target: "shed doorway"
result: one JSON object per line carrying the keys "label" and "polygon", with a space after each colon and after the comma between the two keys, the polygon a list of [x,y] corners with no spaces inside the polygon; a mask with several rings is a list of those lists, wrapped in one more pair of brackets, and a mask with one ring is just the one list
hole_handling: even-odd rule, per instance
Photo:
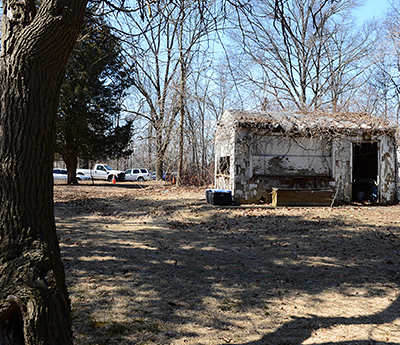
{"label": "shed doorway", "polygon": [[364,142],[362,143],[353,143],[353,150],[352,179],[353,183],[352,188],[352,201],[357,202],[372,201],[370,202],[378,201],[378,189],[377,185],[378,177],[378,142]]}

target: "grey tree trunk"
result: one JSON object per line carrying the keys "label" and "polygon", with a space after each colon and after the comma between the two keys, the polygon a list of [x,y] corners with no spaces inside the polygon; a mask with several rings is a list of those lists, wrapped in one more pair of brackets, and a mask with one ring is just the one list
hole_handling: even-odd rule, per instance
{"label": "grey tree trunk", "polygon": [[34,0],[3,0],[3,13],[1,30],[2,46],[0,62],[0,269],[0,344],[72,344],[70,308],[54,219],[52,170],[55,139],[55,125],[59,94],[66,63],[80,30],[87,1],[83,0],[43,0],[36,15]]}

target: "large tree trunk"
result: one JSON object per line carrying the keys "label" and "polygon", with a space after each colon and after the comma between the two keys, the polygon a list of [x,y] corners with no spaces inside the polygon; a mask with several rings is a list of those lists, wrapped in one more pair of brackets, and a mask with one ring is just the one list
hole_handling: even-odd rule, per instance
{"label": "large tree trunk", "polygon": [[72,344],[70,308],[54,220],[52,167],[55,139],[55,124],[59,94],[66,63],[79,33],[87,0],[43,0],[39,12],[35,15],[35,0],[3,0],[3,14],[1,31],[2,45],[0,64],[0,271],[0,344]]}
{"label": "large tree trunk", "polygon": [[78,184],[77,180],[76,175],[78,160],[76,156],[70,155],[72,156],[65,157],[64,160],[65,163],[67,168],[68,175],[67,184]]}

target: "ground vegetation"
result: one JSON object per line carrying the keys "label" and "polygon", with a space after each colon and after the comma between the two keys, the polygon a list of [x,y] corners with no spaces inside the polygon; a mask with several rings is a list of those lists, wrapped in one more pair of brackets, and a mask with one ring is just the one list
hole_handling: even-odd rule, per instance
{"label": "ground vegetation", "polygon": [[376,206],[359,204],[337,207],[286,207],[274,208],[267,205],[255,205],[222,207],[206,204],[204,188],[180,188],[168,183],[152,182],[141,184],[132,182],[113,185],[100,183],[75,186],[55,185],[56,220],[72,303],[75,344],[83,344],[228,344],[256,345],[269,344],[369,344],[374,343],[397,344],[400,340],[399,290],[400,278],[396,264],[399,260],[400,223],[398,218],[399,206]]}

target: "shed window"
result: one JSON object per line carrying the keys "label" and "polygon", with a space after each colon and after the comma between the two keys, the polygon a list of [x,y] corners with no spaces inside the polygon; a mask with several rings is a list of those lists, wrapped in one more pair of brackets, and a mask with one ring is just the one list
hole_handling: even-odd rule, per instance
{"label": "shed window", "polygon": [[230,157],[228,156],[223,156],[225,157],[220,157],[219,162],[219,167],[218,172],[221,174],[225,175],[229,175],[230,173]]}

